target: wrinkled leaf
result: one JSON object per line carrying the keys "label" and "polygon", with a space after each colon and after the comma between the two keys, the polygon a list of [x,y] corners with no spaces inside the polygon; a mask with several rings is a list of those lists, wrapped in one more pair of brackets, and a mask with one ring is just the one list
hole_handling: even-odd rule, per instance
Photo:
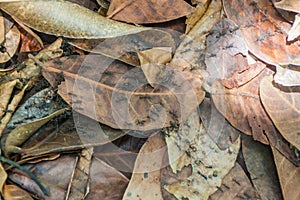
{"label": "wrinkled leaf", "polygon": [[149,23],[156,23],[168,21],[182,17],[188,15],[195,9],[183,0],[132,0],[128,1],[124,0],[112,0],[109,7],[107,14],[110,18],[130,23],[142,24]]}
{"label": "wrinkled leaf", "polygon": [[166,152],[166,145],[164,139],[161,135],[157,134],[148,139],[141,149],[137,157],[134,168],[132,177],[124,194],[123,200],[130,200],[134,199],[139,200],[140,198],[145,199],[153,199],[162,200],[161,188],[160,181],[160,170],[164,163],[163,159]]}
{"label": "wrinkled leaf", "polygon": [[259,196],[256,191],[253,187],[251,183],[246,174],[242,168],[237,162],[235,165],[230,171],[223,179],[221,187],[213,194],[209,197],[209,200],[226,200],[230,199],[230,200],[251,199],[260,199]]}
{"label": "wrinkled leaf", "polygon": [[13,200],[24,199],[29,200],[33,200],[33,199],[28,192],[27,192],[19,187],[15,185],[5,185],[4,188],[3,195],[5,199]]}
{"label": "wrinkled leaf", "polygon": [[264,78],[261,82],[260,87],[260,93],[262,102],[264,107],[271,118],[273,122],[284,138],[288,140],[292,144],[300,150],[300,137],[299,133],[300,127],[300,109],[299,105],[300,99],[300,91],[296,89],[290,88],[278,88],[273,85],[271,76],[269,76]]}
{"label": "wrinkled leaf", "polygon": [[251,180],[258,193],[262,199],[276,199],[280,200],[284,198],[282,198],[281,191],[275,165],[270,148],[260,143],[255,141],[251,138],[247,136],[242,136],[242,145],[243,155],[246,165],[246,166],[251,178]]}
{"label": "wrinkled leaf", "polygon": [[291,26],[286,22],[276,13],[276,11],[269,0],[262,0],[258,1],[248,0],[243,1],[235,0],[225,0],[224,5],[225,11],[228,17],[240,26],[241,31],[244,36],[250,51],[258,58],[270,64],[277,65],[285,65],[289,64],[300,65],[300,53],[299,42],[289,43],[286,42],[287,33]]}
{"label": "wrinkled leaf", "polygon": [[218,189],[216,188],[221,186],[222,180],[234,165],[240,146],[240,139],[236,140],[229,148],[223,151],[219,149],[213,141],[207,134],[205,129],[199,119],[197,112],[193,112],[187,121],[183,122],[178,130],[169,131],[170,137],[166,136],[166,140],[168,147],[168,153],[170,162],[173,172],[180,171],[184,166],[191,165],[192,167],[192,174],[185,180],[180,180],[169,185],[165,185],[164,188],[170,193],[177,197],[177,199],[187,198],[190,200],[206,199]]}
{"label": "wrinkled leaf", "polygon": [[20,32],[16,26],[13,26],[10,30],[10,31],[6,33],[5,38],[5,43],[0,45],[4,47],[5,51],[4,52],[0,51],[0,63],[4,63],[11,59],[14,55],[16,52],[20,42]]}
{"label": "wrinkled leaf", "polygon": [[300,168],[294,165],[288,160],[278,151],[274,148],[272,148],[273,153],[276,166],[280,182],[283,195],[284,199],[293,200],[298,200],[300,197],[300,192],[297,188],[297,187],[300,183]]}
{"label": "wrinkled leaf", "polygon": [[76,111],[100,122],[115,128],[137,130],[146,130],[157,129],[163,127],[170,126],[170,121],[181,121],[187,118],[191,112],[204,98],[204,93],[201,87],[202,83],[200,79],[192,77],[189,73],[182,73],[171,68],[166,68],[157,81],[157,85],[154,89],[148,85],[145,76],[140,68],[133,68],[125,64],[100,55],[81,56],[74,58],[62,58],[61,60],[45,63],[43,76],[54,86],[57,84],[54,77],[63,75],[65,81],[58,87],[59,93],[65,101],[72,105],[72,108]]}
{"label": "wrinkled leaf", "polygon": [[4,3],[0,3],[0,8],[9,14],[18,19],[28,26],[36,30],[44,33],[72,38],[110,38],[128,34],[136,33],[147,29],[148,28],[136,27],[131,25],[125,24],[108,19],[88,9],[67,1],[61,0],[36,0],[34,1],[23,1]]}

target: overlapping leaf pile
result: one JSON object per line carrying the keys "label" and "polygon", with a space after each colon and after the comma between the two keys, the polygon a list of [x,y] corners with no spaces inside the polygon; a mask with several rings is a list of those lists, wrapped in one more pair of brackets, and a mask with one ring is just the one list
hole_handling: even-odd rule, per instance
{"label": "overlapping leaf pile", "polygon": [[300,181],[300,6],[299,1],[287,0],[195,0],[190,2],[182,0],[163,1],[153,0],[110,0],[85,1],[47,0],[0,0],[0,134],[1,138],[0,173],[0,193],[6,199],[129,199],[289,199],[300,199],[300,192],[295,188]]}

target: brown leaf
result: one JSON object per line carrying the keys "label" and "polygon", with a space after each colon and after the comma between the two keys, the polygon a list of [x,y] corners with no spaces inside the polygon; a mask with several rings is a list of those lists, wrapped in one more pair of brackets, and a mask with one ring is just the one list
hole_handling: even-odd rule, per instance
{"label": "brown leaf", "polygon": [[273,77],[269,76],[264,78],[261,82],[260,87],[260,93],[262,102],[264,107],[274,123],[277,128],[283,136],[286,139],[292,144],[300,150],[300,137],[299,133],[300,127],[300,109],[299,105],[300,99],[300,91],[296,89],[291,88],[279,88],[275,86],[272,82],[272,78]]}
{"label": "brown leaf", "polygon": [[0,1],[0,8],[9,14],[18,19],[30,27],[41,32],[58,36],[62,36],[72,38],[88,38],[92,39],[107,38],[111,38],[123,35],[135,33],[145,30],[148,30],[149,28],[138,27],[114,21],[106,18],[88,9],[73,3],[62,0],[44,1],[46,0],[36,0],[34,1],[18,1],[2,3]]}
{"label": "brown leaf", "polygon": [[59,86],[59,93],[72,107],[76,111],[89,117],[99,121],[114,128],[137,130],[146,130],[157,129],[163,127],[170,126],[170,122],[178,121],[179,122],[187,118],[191,112],[204,98],[204,93],[201,87],[203,82],[198,78],[194,78],[188,73],[183,73],[168,67],[156,82],[156,87],[153,88],[148,85],[144,75],[140,68],[133,68],[125,64],[100,55],[91,55],[87,56],[80,56],[76,58],[63,58],[57,61],[47,63],[44,67],[44,76],[53,85],[58,84],[52,81],[62,72],[65,81]]}
{"label": "brown leaf", "polygon": [[276,166],[280,182],[283,195],[284,199],[293,200],[298,200],[300,197],[300,190],[296,189],[297,185],[299,185],[300,183],[300,168],[294,165],[288,160],[278,151],[274,148],[272,148],[273,153]]}
{"label": "brown leaf", "polygon": [[229,146],[239,138],[240,133],[237,129],[233,128],[230,124],[216,109],[214,105],[211,101],[211,100],[207,98],[203,100],[203,101],[200,105],[198,111],[202,122],[207,131],[207,133],[210,137],[218,146],[221,150],[225,150],[225,149],[229,148]]}
{"label": "brown leaf", "polygon": [[11,30],[7,32],[5,36],[5,42],[3,46],[5,50],[4,52],[0,51],[0,63],[4,63],[11,59],[13,57],[17,50],[20,42],[20,33],[17,27],[15,26],[14,26],[10,29]]}
{"label": "brown leaf", "polygon": [[238,163],[235,163],[235,165],[230,171],[223,179],[221,187],[213,194],[209,197],[209,200],[226,200],[230,199],[230,200],[251,199],[260,199],[259,196],[256,191],[253,187],[251,183],[246,174],[242,168]]}
{"label": "brown leaf", "polygon": [[123,200],[129,200],[134,199],[138,200],[142,198],[143,199],[153,199],[162,200],[162,197],[160,181],[160,175],[161,177],[160,170],[164,164],[164,156],[166,152],[166,145],[164,139],[159,133],[155,135],[150,137],[143,146],[140,151],[137,157],[134,168],[133,174],[126,190],[123,197]]}
{"label": "brown leaf", "polygon": [[16,85],[18,81],[16,80],[0,84],[0,100],[1,98],[0,105],[0,119],[2,118],[5,113],[5,111],[11,112],[13,111],[7,110],[7,107],[9,103],[9,101],[12,95],[13,90]]}
{"label": "brown leaf", "polygon": [[258,58],[270,64],[277,65],[284,65],[289,64],[300,65],[300,53],[299,42],[289,43],[286,42],[287,33],[291,26],[286,22],[277,14],[270,1],[266,0],[257,1],[249,0],[242,1],[236,0],[224,0],[224,6],[227,16],[240,26],[241,31],[244,36],[250,51]]}
{"label": "brown leaf", "polygon": [[15,185],[5,185],[4,188],[3,195],[5,199],[14,200],[22,199],[27,200],[33,200],[33,199],[26,191]]}
{"label": "brown leaf", "polygon": [[182,17],[187,15],[191,13],[195,9],[183,0],[132,0],[128,1],[122,0],[112,0],[107,13],[108,17],[113,19],[130,23],[142,24],[149,23],[155,23],[168,21]]}
{"label": "brown leaf", "polygon": [[243,135],[242,140],[242,145],[243,155],[246,165],[246,166],[251,178],[251,180],[258,193],[262,199],[276,199],[280,200],[284,198],[282,198],[281,191],[275,165],[270,148],[254,140],[248,136]]}
{"label": "brown leaf", "polygon": [[274,3],[275,7],[278,8],[285,10],[294,12],[299,13],[300,13],[300,3],[299,1],[291,0],[282,0],[282,1]]}
{"label": "brown leaf", "polygon": [[5,170],[2,165],[2,163],[0,163],[0,191],[1,195],[3,192],[3,188],[5,184],[6,180],[8,176]]}
{"label": "brown leaf", "polygon": [[231,124],[233,126],[244,133],[248,135],[252,135],[253,138],[265,144],[270,144],[272,145],[281,152],[291,161],[296,165],[299,166],[300,164],[299,160],[295,156],[291,149],[290,150],[289,145],[276,129],[274,125],[269,117],[265,111],[263,106],[260,100],[259,93],[259,86],[262,79],[267,75],[274,74],[269,68],[265,68],[259,75],[246,84],[238,88],[230,89],[226,89],[220,82],[216,81],[213,86],[212,93],[212,98],[215,105],[217,109]]}

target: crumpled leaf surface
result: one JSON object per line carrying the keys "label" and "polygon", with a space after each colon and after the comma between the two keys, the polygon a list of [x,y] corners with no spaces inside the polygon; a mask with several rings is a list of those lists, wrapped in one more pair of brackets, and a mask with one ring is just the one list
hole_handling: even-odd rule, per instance
{"label": "crumpled leaf surface", "polygon": [[221,187],[213,194],[209,197],[209,200],[225,200],[232,199],[230,200],[250,199],[260,199],[260,198],[256,191],[253,187],[251,183],[246,174],[242,168],[237,162],[235,165],[230,171],[223,179]]}
{"label": "crumpled leaf surface", "polygon": [[277,128],[283,136],[286,139],[292,144],[300,150],[300,138],[299,134],[300,126],[300,108],[299,104],[300,100],[300,93],[299,89],[290,87],[291,88],[279,88],[275,86],[272,82],[272,78],[273,77],[269,76],[264,78],[261,82],[260,87],[260,94],[263,105],[268,114]]}
{"label": "crumpled leaf surface", "polygon": [[297,187],[300,183],[300,168],[295,166],[278,151],[274,148],[272,148],[273,153],[276,166],[280,182],[283,195],[284,199],[293,200],[298,200],[300,197],[300,192],[297,188]]}
{"label": "crumpled leaf surface", "polygon": [[160,170],[164,163],[163,157],[166,152],[166,145],[164,139],[160,134],[156,134],[148,139],[141,149],[137,157],[134,168],[132,177],[131,178],[123,197],[123,200],[134,200],[132,199],[139,200],[140,198],[147,199],[151,199],[162,200],[162,197],[160,181]]}
{"label": "crumpled leaf surface", "polygon": [[184,166],[191,165],[192,167],[192,173],[186,180],[182,180],[169,185],[164,185],[164,188],[178,199],[187,198],[190,200],[206,199],[218,189],[216,188],[221,186],[222,180],[234,165],[240,146],[240,139],[236,140],[228,149],[221,151],[213,141],[207,134],[203,125],[200,121],[197,112],[193,112],[189,118],[179,126],[179,130],[169,131],[170,137],[166,137],[166,143],[167,141],[169,159],[173,172],[180,171]]}
{"label": "crumpled leaf surface", "polygon": [[176,19],[188,15],[195,9],[183,0],[129,0],[131,1],[123,0],[112,0],[109,7],[107,14],[110,18],[130,23],[142,24],[149,23],[156,23],[168,21]]}
{"label": "crumpled leaf surface", "polygon": [[204,99],[204,92],[201,87],[202,83],[201,79],[193,77],[188,73],[182,73],[169,67],[157,78],[157,87],[153,88],[148,85],[145,76],[140,68],[133,68],[125,64],[100,55],[91,55],[87,56],[81,56],[74,58],[63,58],[57,61],[49,62],[44,65],[44,76],[52,85],[56,85],[55,78],[62,72],[65,81],[58,87],[59,93],[65,101],[72,105],[72,108],[76,111],[100,122],[115,128],[137,130],[150,130],[170,126],[170,121],[181,121],[187,118],[192,111]]}
{"label": "crumpled leaf surface", "polygon": [[149,28],[138,27],[114,21],[106,18],[86,8],[70,2],[62,0],[37,0],[33,1],[21,1],[0,3],[0,8],[9,14],[18,19],[28,26],[38,31],[49,34],[71,38],[88,38],[92,39],[106,38],[110,38],[128,34],[136,33],[147,29]]}
{"label": "crumpled leaf surface", "polygon": [[291,43],[286,42],[287,33],[291,26],[281,18],[281,16],[276,14],[276,11],[269,0],[262,0],[258,1],[248,0],[243,1],[235,0],[224,0],[224,8],[227,16],[239,26],[250,50],[253,54],[261,60],[273,65],[288,65],[286,64],[300,65],[300,54],[299,41]]}
{"label": "crumpled leaf surface", "polygon": [[282,198],[280,186],[277,174],[275,165],[271,151],[269,147],[262,144],[258,142],[253,140],[251,137],[243,135],[242,138],[242,147],[243,155],[247,169],[250,175],[252,182],[258,193],[262,199],[276,199],[280,200],[284,198]]}

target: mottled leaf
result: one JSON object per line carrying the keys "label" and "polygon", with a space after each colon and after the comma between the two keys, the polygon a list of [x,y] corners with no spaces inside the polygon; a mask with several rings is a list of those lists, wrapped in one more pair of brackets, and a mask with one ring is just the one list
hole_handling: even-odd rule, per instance
{"label": "mottled leaf", "polygon": [[72,38],[110,38],[123,35],[135,33],[145,30],[148,28],[136,27],[131,25],[125,24],[108,19],[92,11],[77,4],[62,0],[36,0],[34,1],[19,1],[3,3],[0,2],[0,8],[9,14],[18,19],[28,26],[38,31],[58,36],[62,36]]}
{"label": "mottled leaf", "polygon": [[109,7],[107,14],[109,18],[130,23],[142,24],[149,23],[155,23],[168,21],[182,17],[188,15],[195,9],[183,0],[132,0],[128,1],[124,0],[112,0]]}
{"label": "mottled leaf", "polygon": [[296,88],[279,88],[275,86],[272,82],[272,78],[273,77],[269,76],[264,78],[261,82],[260,87],[260,94],[263,105],[267,112],[270,117],[277,128],[283,136],[286,139],[292,144],[300,150],[300,109],[299,105],[300,99],[300,91]]}

